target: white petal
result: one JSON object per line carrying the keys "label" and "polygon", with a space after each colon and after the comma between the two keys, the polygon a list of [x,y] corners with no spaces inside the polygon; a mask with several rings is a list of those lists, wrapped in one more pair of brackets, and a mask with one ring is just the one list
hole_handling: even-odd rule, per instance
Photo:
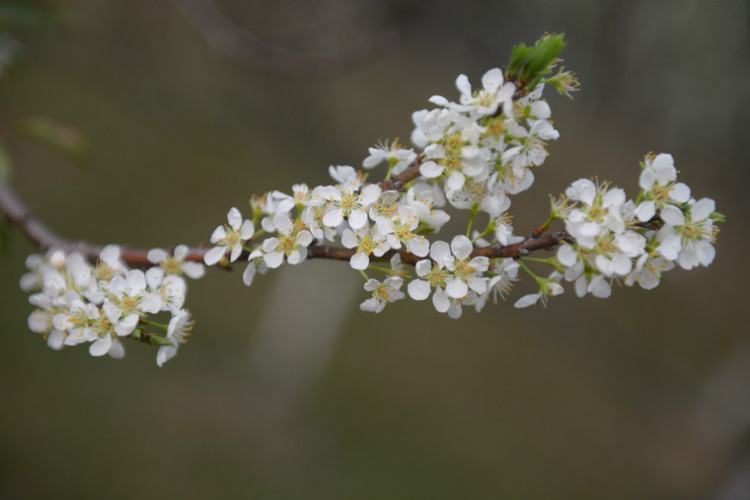
{"label": "white petal", "polygon": [[452,261],[453,259],[451,255],[450,247],[447,242],[441,241],[436,241],[432,243],[429,255],[436,262],[442,267],[448,260]]}
{"label": "white petal", "polygon": [[407,241],[407,247],[411,253],[419,257],[424,257],[429,254],[430,242],[425,238],[418,237]]}
{"label": "white petal", "polygon": [[669,195],[671,199],[679,203],[683,203],[687,202],[690,198],[691,193],[690,189],[686,184],[682,183],[676,183],[669,192]]}
{"label": "white petal", "polygon": [[272,252],[264,255],[264,261],[269,268],[274,269],[279,267],[283,262],[284,253],[277,251],[276,252]]}
{"label": "white petal", "polygon": [[256,271],[257,266],[256,266],[255,262],[250,262],[246,268],[243,274],[243,282],[246,286],[250,286],[252,284]]}
{"label": "white petal", "polygon": [[489,258],[483,256],[479,256],[474,258],[469,261],[468,265],[472,268],[479,273],[483,273],[489,269],[489,265],[490,263]]}
{"label": "white petal", "polygon": [[588,291],[593,295],[598,298],[608,298],[611,294],[611,287],[605,277],[601,275],[596,275],[592,277],[591,282],[588,287]]}
{"label": "white petal", "polygon": [[695,221],[701,221],[707,219],[715,210],[715,204],[714,200],[707,198],[703,198],[696,203],[692,206],[690,211],[692,220]]}
{"label": "white petal", "polygon": [[197,262],[187,261],[182,264],[181,269],[185,275],[192,279],[199,279],[205,275],[205,269],[203,265]]}
{"label": "white petal", "polygon": [[43,333],[47,331],[50,326],[50,322],[48,314],[45,311],[38,310],[31,313],[28,318],[28,325],[31,331],[38,333]]}
{"label": "white petal", "polygon": [[237,260],[241,254],[243,249],[241,245],[239,244],[235,244],[231,249],[230,258],[230,262],[233,262]]}
{"label": "white petal", "polygon": [[460,302],[454,302],[450,307],[448,310],[448,316],[452,319],[459,319],[462,315],[462,308]]}
{"label": "white petal", "polygon": [[163,304],[162,298],[158,294],[154,293],[149,293],[144,296],[142,300],[140,305],[140,309],[144,312],[152,314],[155,314],[161,311]]}
{"label": "white petal", "polygon": [[534,305],[538,301],[541,296],[541,293],[537,293],[533,294],[529,294],[522,297],[514,304],[514,308],[525,308]]}
{"label": "white petal", "polygon": [[357,252],[350,260],[350,264],[353,269],[362,270],[366,269],[369,265],[369,259],[368,255],[362,252]]}
{"label": "white petal", "polygon": [[146,271],[145,276],[147,284],[150,290],[154,290],[159,287],[163,280],[164,274],[164,269],[160,267],[151,267]]}
{"label": "white petal", "polygon": [[639,204],[635,211],[635,214],[638,219],[645,222],[650,220],[655,214],[655,205],[654,201],[644,201]]}
{"label": "white petal", "polygon": [[486,90],[491,93],[495,93],[499,87],[503,84],[504,80],[503,73],[499,68],[494,68],[489,70],[483,75],[482,80],[483,85]]}
{"label": "white petal", "polygon": [[157,264],[163,262],[168,258],[168,253],[164,250],[159,248],[155,248],[148,251],[147,256],[147,260],[153,264]]}
{"label": "white petal", "polygon": [[350,214],[348,219],[350,226],[354,229],[360,229],[365,226],[368,220],[368,217],[365,211],[361,210],[352,210]]}
{"label": "white petal", "polygon": [[204,259],[205,264],[210,266],[215,264],[219,262],[224,256],[226,252],[226,247],[222,246],[218,246],[211,249],[205,254]]}
{"label": "white petal", "polygon": [[630,272],[632,268],[632,262],[630,258],[624,254],[620,253],[615,254],[612,260],[613,267],[613,271],[620,276],[624,276]]}
{"label": "white petal", "polygon": [[227,219],[230,225],[235,231],[240,229],[242,222],[242,217],[240,211],[236,207],[232,207],[229,211],[227,215]]}
{"label": "white petal", "polygon": [[107,353],[110,349],[112,345],[112,340],[111,336],[107,334],[105,337],[99,339],[92,343],[89,348],[89,352],[91,356],[101,356]]}
{"label": "white petal", "polygon": [[660,217],[668,224],[675,226],[680,226],[685,223],[685,219],[683,214],[681,210],[674,206],[670,205],[661,210]]}
{"label": "white petal", "polygon": [[58,350],[62,349],[63,345],[64,336],[62,332],[58,330],[54,330],[48,334],[47,341],[47,345],[54,350]]}
{"label": "white petal", "polygon": [[382,311],[385,307],[385,303],[380,301],[372,296],[371,298],[367,299],[360,304],[360,310],[367,312],[371,312],[378,313]]}
{"label": "white petal", "polygon": [[188,253],[189,248],[185,245],[177,245],[174,250],[173,254],[175,258],[175,259],[180,260],[185,260],[184,259]]}
{"label": "white petal", "polygon": [[377,201],[381,194],[382,190],[378,185],[374,184],[370,184],[363,188],[358,200],[362,206],[367,207],[371,205]]}
{"label": "white petal", "polygon": [[346,228],[343,232],[341,239],[341,242],[344,247],[349,249],[353,248],[358,247],[359,244],[355,234],[352,230]]}
{"label": "white petal", "polygon": [[432,300],[434,306],[438,312],[443,313],[447,312],[451,305],[451,301],[449,297],[443,289],[437,288],[433,296]]}
{"label": "white petal", "polygon": [[439,165],[432,161],[428,161],[421,164],[419,170],[420,174],[427,178],[434,178],[439,176],[444,172],[444,167]]}
{"label": "white petal", "polygon": [[675,234],[667,237],[662,242],[660,246],[656,249],[665,259],[673,261],[676,260],[682,248],[681,244],[681,240],[680,236]]}
{"label": "white petal", "polygon": [[474,275],[468,276],[468,284],[470,288],[480,295],[484,293],[487,289],[487,283],[488,279]]}
{"label": "white petal", "polygon": [[454,171],[449,177],[446,183],[448,189],[456,191],[460,190],[463,186],[465,182],[465,176],[460,172]]}
{"label": "white petal", "polygon": [[467,260],[473,250],[473,246],[469,238],[463,235],[457,235],[452,239],[450,247],[454,256],[459,260]]}
{"label": "white petal", "polygon": [[107,354],[111,357],[115,359],[121,359],[125,356],[125,351],[124,347],[121,342],[117,339],[113,339],[112,344]]}
{"label": "white petal", "polygon": [[273,219],[273,225],[277,228],[278,232],[286,236],[290,234],[293,229],[293,224],[290,218],[283,214],[276,214]]}
{"label": "white petal", "polygon": [[115,332],[118,336],[122,336],[129,335],[134,330],[137,325],[139,318],[139,314],[130,314],[117,324],[116,324],[114,328]]}
{"label": "white petal", "polygon": [[100,253],[100,260],[104,262],[110,266],[116,265],[120,257],[120,250],[119,246],[115,245],[106,245]]}
{"label": "white petal", "polygon": [[308,230],[303,230],[298,233],[296,239],[296,243],[302,246],[307,247],[312,243],[313,239],[312,235]]}
{"label": "white petal", "polygon": [[462,94],[467,95],[471,95],[471,85],[468,78],[465,74],[460,74],[457,78],[455,82],[456,87]]}
{"label": "white petal", "polygon": [[251,220],[245,220],[242,224],[240,231],[240,235],[242,240],[248,240],[253,236],[254,232],[254,226]]}
{"label": "white petal", "polygon": [[416,272],[418,276],[423,277],[428,274],[431,270],[433,265],[431,261],[427,259],[418,261],[415,267]]}
{"label": "white petal", "polygon": [[210,242],[214,244],[218,243],[218,242],[226,237],[226,231],[224,227],[225,226],[218,226],[213,232],[210,238]]}
{"label": "white petal", "polygon": [[573,266],[577,261],[578,255],[573,246],[565,244],[558,249],[557,256],[558,259],[561,264],[567,267]]}
{"label": "white petal", "polygon": [[339,208],[334,208],[328,212],[324,215],[322,220],[324,225],[328,227],[337,227],[343,220],[343,211]]}
{"label": "white petal", "polygon": [[449,278],[447,281],[445,290],[448,296],[452,298],[458,299],[462,298],[466,296],[468,292],[468,285],[463,281],[457,278]]}
{"label": "white petal", "polygon": [[306,249],[304,246],[300,249],[304,251],[296,250],[290,251],[287,257],[287,262],[292,265],[296,265],[304,261],[307,255]]}
{"label": "white petal", "polygon": [[413,299],[419,301],[427,299],[429,295],[431,288],[429,282],[422,280],[418,279],[414,279],[408,284],[407,288],[409,296]]}
{"label": "white petal", "polygon": [[657,179],[656,172],[651,168],[645,168],[641,173],[639,180],[639,185],[642,189],[649,190],[652,188]]}

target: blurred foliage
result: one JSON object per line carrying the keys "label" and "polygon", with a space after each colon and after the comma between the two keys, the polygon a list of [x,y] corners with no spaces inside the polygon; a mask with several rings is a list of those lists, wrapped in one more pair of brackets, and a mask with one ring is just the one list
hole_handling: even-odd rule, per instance
{"label": "blurred foliage", "polygon": [[22,118],[13,123],[12,129],[20,134],[51,148],[67,157],[79,165],[84,165],[90,154],[90,146],[84,136],[77,130],[67,125],[63,125],[46,117],[34,116]]}
{"label": "blurred foliage", "polygon": [[[239,273],[214,273],[191,285],[188,299],[197,322],[191,341],[164,369],[156,369],[154,347],[133,344],[123,361],[93,359],[76,348],[53,353],[25,324],[31,308],[17,284],[31,246],[19,237],[0,262],[0,312],[5,343],[0,359],[0,498],[61,497],[90,498],[343,498],[720,498],[747,458],[748,356],[748,300],[742,277],[750,275],[747,233],[730,221],[719,236],[716,262],[708,269],[669,273],[657,291],[615,289],[611,300],[575,299],[570,291],[544,308],[517,312],[507,303],[455,322],[436,314],[428,304],[400,303],[375,316],[358,312],[361,284],[339,263],[312,262],[291,279],[297,291],[309,290],[309,300],[295,302],[275,272],[244,288]],[[711,196],[732,222],[750,212],[748,197],[750,66],[747,2],[546,1],[456,2],[445,0],[216,2],[241,27],[268,41],[314,39],[315,46],[346,46],[362,32],[397,31],[399,47],[374,53],[337,73],[291,80],[256,71],[217,52],[167,2],[82,0],[75,2],[0,2],[0,11],[33,7],[26,23],[16,21],[12,32],[22,45],[15,66],[0,78],[0,124],[24,116],[48,116],[84,134],[97,151],[90,170],[58,168],[67,162],[56,152],[14,135],[2,135],[16,167],[12,181],[19,193],[55,231],[70,238],[151,246],[204,242],[230,206],[242,206],[251,195],[301,182],[322,183],[329,164],[358,164],[376,140],[410,135],[410,113],[427,105],[429,95],[455,96],[455,75],[465,73],[474,81],[504,58],[514,43],[536,40],[541,32],[566,33],[565,63],[583,82],[575,101],[549,96],[560,138],[538,175],[535,190],[513,201],[514,225],[520,233],[547,219],[547,193],[558,193],[573,180],[597,174],[631,191],[637,189],[638,161],[649,151],[670,151],[696,196]],[[304,306],[316,299],[333,309],[320,331],[307,330]],[[268,356],[267,343],[276,337],[285,349],[306,345],[285,358]],[[294,377],[306,356],[317,356],[318,372]],[[274,296],[284,304],[283,313],[267,319]],[[284,325],[297,326],[299,338],[280,337]],[[319,292],[323,281],[338,293]]]}

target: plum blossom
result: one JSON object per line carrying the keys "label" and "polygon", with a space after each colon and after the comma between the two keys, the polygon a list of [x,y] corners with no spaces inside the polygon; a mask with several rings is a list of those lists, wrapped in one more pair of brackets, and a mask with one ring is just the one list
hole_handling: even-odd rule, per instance
{"label": "plum blossom", "polygon": [[391,303],[404,298],[405,294],[400,289],[403,283],[403,278],[394,276],[385,279],[382,283],[375,279],[370,279],[365,283],[364,288],[367,292],[372,292],[372,297],[366,300],[360,304],[360,309],[363,311],[378,313],[382,311],[388,303]]}
{"label": "plum blossom", "polygon": [[243,249],[243,243],[253,237],[254,231],[254,226],[251,220],[243,220],[239,209],[232,207],[227,214],[228,225],[218,226],[212,234],[210,239],[211,243],[217,245],[206,253],[204,259],[205,263],[210,266],[217,264],[229,251],[230,255],[229,260],[233,262],[239,257]]}

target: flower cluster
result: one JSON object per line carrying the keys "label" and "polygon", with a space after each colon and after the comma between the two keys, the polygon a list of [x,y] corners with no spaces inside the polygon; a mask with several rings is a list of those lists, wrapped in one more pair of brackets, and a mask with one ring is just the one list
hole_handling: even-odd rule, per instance
{"label": "flower cluster", "polygon": [[[417,302],[431,298],[436,311],[460,318],[464,305],[480,311],[489,299],[506,298],[522,270],[536,282],[538,290],[515,301],[516,308],[527,307],[564,292],[562,280],[573,282],[577,296],[609,297],[613,282],[652,288],[658,284],[662,272],[673,268],[675,262],[685,269],[712,263],[715,225],[721,218],[710,199],[694,200],[687,185],[677,182],[672,155],[648,156],[642,166],[641,193],[636,201],[626,200],[624,190],[584,179],[574,182],[560,199],[552,200],[550,219],[528,239],[514,235],[508,211],[512,196],[531,187],[534,180],[532,170],[547,159],[546,142],[560,137],[550,121],[551,109],[542,98],[543,82],[529,92],[520,92],[516,82],[506,80],[500,68],[485,72],[480,88],[473,90],[465,74],[457,77],[458,103],[438,95],[429,99],[437,108],[414,112],[413,150],[395,142],[370,148],[361,166],[367,170],[386,164],[386,180],[378,184],[366,183],[366,175],[350,166],[331,166],[329,171],[336,184],[313,187],[294,185],[291,194],[274,191],[251,201],[253,219],[243,221],[237,208],[230,209],[228,226],[218,227],[210,240],[217,245],[206,254],[206,263],[233,262],[245,250],[249,263],[243,278],[249,286],[257,272],[304,261],[313,247],[327,256],[335,244],[346,249],[350,265],[365,277],[364,289],[372,295],[359,306],[365,311],[380,312],[388,304],[408,296]],[[451,219],[448,208],[468,213],[468,229],[449,240],[427,240]],[[540,260],[528,257],[529,248],[557,249],[555,257]],[[564,230],[545,240],[539,239],[555,219],[564,222]],[[529,266],[534,262],[553,267],[547,278],[538,276]],[[472,227],[478,214],[485,214],[483,231]],[[382,281],[368,276],[368,270],[386,274]],[[572,82],[567,72],[554,77]],[[391,267],[376,265],[390,259]],[[252,231],[259,223],[263,231]]]}
{"label": "flower cluster", "polygon": [[[537,289],[514,302],[521,309],[564,293],[563,281],[573,282],[577,296],[609,297],[614,283],[651,289],[659,284],[662,273],[678,265],[686,270],[713,262],[717,223],[723,221],[710,198],[694,199],[688,186],[679,181],[671,154],[648,155],[641,165],[640,193],[635,200],[627,200],[624,190],[583,178],[572,183],[561,197],[551,200],[550,218],[526,237],[515,235],[509,210],[513,196],[532,187],[535,170],[548,158],[547,142],[560,137],[551,120],[551,108],[542,97],[546,85],[567,96],[579,87],[574,75],[562,69],[552,73],[564,44],[561,35],[547,35],[532,46],[516,45],[505,73],[496,67],[485,72],[477,89],[464,74],[456,78],[457,100],[435,95],[428,100],[436,107],[413,112],[412,148],[393,140],[370,148],[360,171],[349,165],[329,167],[332,183],[313,187],[295,183],[290,192],[274,191],[250,199],[250,217],[246,220],[238,208],[228,210],[226,224],[219,225],[210,236],[211,248],[190,251],[191,260],[202,254],[205,265],[227,267],[241,259],[247,261],[242,279],[249,287],[258,275],[286,264],[298,265],[311,257],[345,260],[364,277],[364,290],[370,294],[360,305],[360,310],[379,313],[389,304],[408,297],[418,302],[430,298],[435,310],[459,319],[466,305],[480,312],[489,300],[507,299],[522,271],[534,281]],[[44,334],[51,348],[88,342],[91,355],[123,356],[121,338],[130,337],[159,345],[158,366],[174,356],[193,326],[184,304],[186,285],[182,275],[198,279],[204,272],[201,264],[187,260],[188,249],[178,246],[172,256],[160,249],[147,252],[152,267],[145,272],[125,266],[118,247],[108,246],[93,266],[79,254],[56,251],[29,257],[21,288],[34,292],[29,301],[38,308],[28,319],[31,330]],[[466,222],[465,230],[440,238],[442,228]],[[370,171],[385,165],[384,181],[369,182]],[[553,257],[535,259],[530,253],[539,250],[556,251]],[[168,314],[169,322],[159,324],[149,315]],[[551,267],[541,277],[531,268],[541,264]],[[547,232],[555,221],[562,227],[557,232]],[[161,335],[145,332],[152,327],[162,329]],[[381,273],[380,280],[367,273]]]}
{"label": "flower cluster", "polygon": [[646,290],[658,286],[662,272],[673,269],[676,263],[684,269],[710,265],[715,255],[714,242],[717,231],[716,223],[723,219],[716,211],[714,201],[707,198],[696,200],[691,197],[690,187],[677,181],[673,157],[667,153],[645,157],[639,182],[642,191],[636,201],[626,199],[625,192],[606,183],[598,184],[588,179],[581,179],[571,184],[562,199],[556,201],[553,217],[564,220],[566,230],[573,239],[560,245],[552,264],[559,272],[555,277],[575,283],[576,294],[581,297],[590,294],[601,298],[610,297],[612,282],[619,282],[631,286],[637,283]]}
{"label": "flower cluster", "polygon": [[[379,312],[389,303],[407,296],[400,289],[408,281],[408,295],[416,301],[431,297],[435,309],[457,319],[463,305],[473,305],[479,311],[489,299],[505,298],[517,277],[519,265],[511,259],[494,259],[473,255],[475,247],[518,243],[524,239],[514,235],[508,214],[512,196],[531,187],[534,179],[531,169],[542,164],[547,157],[546,142],[559,137],[550,120],[550,106],[542,99],[543,83],[530,92],[518,93],[516,83],[506,80],[501,70],[495,67],[483,75],[481,87],[473,91],[466,75],[457,77],[458,103],[436,95],[429,100],[438,107],[414,112],[412,140],[417,149],[407,148],[395,141],[370,148],[361,166],[368,171],[384,164],[387,169],[386,180],[378,184],[366,182],[367,175],[351,166],[333,166],[328,170],[335,183],[311,188],[303,184],[293,186],[291,194],[275,191],[251,200],[252,219],[243,221],[238,208],[230,209],[227,225],[217,228],[210,239],[216,246],[206,253],[206,265],[234,262],[244,250],[249,262],[243,280],[249,286],[257,273],[278,267],[284,263],[299,264],[307,258],[309,247],[336,244],[350,251],[349,266],[365,275],[365,288],[372,296],[361,304],[363,310]],[[473,240],[461,234],[448,241],[428,241],[427,235],[437,233],[452,218],[445,209],[449,207],[469,213],[470,228],[479,213],[487,214],[484,231],[474,231]],[[408,254],[416,276],[406,270],[399,256]],[[386,273],[382,282],[366,275],[368,269]],[[373,262],[390,260],[391,268],[379,267]],[[253,231],[259,224],[263,231]]]}
{"label": "flower cluster", "polygon": [[[20,285],[24,291],[31,292],[29,302],[37,308],[28,317],[29,328],[34,332],[44,335],[49,346],[58,350],[66,346],[87,344],[92,356],[108,355],[115,358],[123,358],[125,351],[121,339],[129,337],[159,346],[156,359],[159,366],[176,355],[179,345],[185,342],[192,328],[191,314],[184,307],[187,286],[183,275],[192,278],[201,278],[205,272],[202,264],[183,260],[187,253],[187,246],[177,246],[171,256],[165,250],[155,249],[148,252],[148,261],[154,265],[144,272],[138,269],[129,269],[122,260],[120,247],[110,245],[101,250],[97,264],[92,266],[79,252],[66,253],[62,250],[51,250],[43,256],[37,254],[27,257],[26,266],[29,271],[21,277]],[[165,325],[153,321],[159,315],[169,318]],[[149,333],[148,329],[160,330],[159,334]]]}

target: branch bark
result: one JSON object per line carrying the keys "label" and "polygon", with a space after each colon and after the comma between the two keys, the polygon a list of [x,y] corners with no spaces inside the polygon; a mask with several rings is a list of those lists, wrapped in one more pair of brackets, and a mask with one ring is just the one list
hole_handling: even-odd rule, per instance
{"label": "branch bark", "polygon": [[[10,186],[0,180],[0,210],[6,222],[20,230],[24,236],[42,252],[52,249],[59,249],[69,252],[78,252],[92,263],[96,262],[103,247],[83,241],[70,241],[56,234],[25,205]],[[505,246],[497,243],[487,247],[475,248],[471,256],[484,256],[490,258],[517,258],[538,250],[549,250],[555,248],[563,241],[574,242],[573,238],[564,230],[541,237],[534,233],[519,243]],[[314,258],[347,261],[355,254],[356,250],[317,244],[308,246],[308,258]],[[421,154],[405,171],[389,180],[380,183],[381,188],[399,189],[419,175],[419,165],[423,157]],[[148,249],[121,246],[121,259],[130,267],[145,268],[152,265],[147,258]],[[392,250],[379,257],[371,256],[369,260],[382,262],[389,261],[396,253],[400,254],[402,263],[413,265],[423,259],[405,250],[398,251]],[[204,243],[189,250],[184,260],[202,262],[208,248]],[[247,257],[248,253],[243,253],[242,257]],[[171,253],[171,249],[164,249]]]}

